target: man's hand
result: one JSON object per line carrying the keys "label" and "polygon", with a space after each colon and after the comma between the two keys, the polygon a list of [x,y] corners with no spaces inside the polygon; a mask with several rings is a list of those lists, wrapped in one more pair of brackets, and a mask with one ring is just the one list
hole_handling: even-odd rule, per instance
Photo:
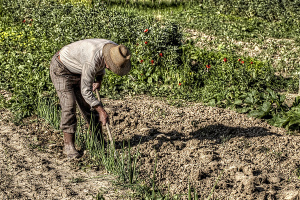
{"label": "man's hand", "polygon": [[104,107],[102,107],[98,105],[99,106],[95,106],[94,108],[99,114],[99,122],[103,123],[101,124],[105,126],[107,122],[108,124],[109,122],[109,117],[107,113],[103,108]]}
{"label": "man's hand", "polygon": [[93,90],[92,88],[93,92],[97,89],[100,89],[101,85],[101,81],[96,81],[98,82],[93,83]]}

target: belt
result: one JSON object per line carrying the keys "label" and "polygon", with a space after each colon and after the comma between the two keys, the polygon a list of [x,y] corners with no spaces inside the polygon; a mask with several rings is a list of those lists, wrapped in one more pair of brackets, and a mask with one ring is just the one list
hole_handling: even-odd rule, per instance
{"label": "belt", "polygon": [[63,69],[64,73],[64,75],[70,76],[73,77],[79,77],[80,79],[81,75],[82,74],[75,74],[70,72],[65,65],[61,62],[59,52],[59,50],[56,54],[57,60],[56,60],[59,64],[60,62],[61,67],[65,68]]}

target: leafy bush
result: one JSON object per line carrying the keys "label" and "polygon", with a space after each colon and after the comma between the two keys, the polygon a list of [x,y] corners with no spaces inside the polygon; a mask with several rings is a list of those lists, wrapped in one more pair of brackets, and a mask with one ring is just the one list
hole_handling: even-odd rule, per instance
{"label": "leafy bush", "polygon": [[299,1],[278,0],[268,1],[254,0],[250,1],[236,0],[218,0],[216,1],[209,1],[209,4],[218,7],[220,12],[224,14],[228,14],[241,16],[252,17],[259,17],[266,20],[270,21],[277,20],[285,18],[295,18],[295,17],[299,19],[299,9],[300,5]]}
{"label": "leafy bush", "polygon": [[[55,98],[55,92],[48,74],[48,68],[51,57],[63,46],[75,41],[87,38],[106,38],[127,46],[131,49],[139,42],[145,39],[149,39],[148,53],[140,52],[145,58],[158,59],[152,56],[152,51],[163,51],[165,57],[172,61],[172,66],[178,66],[178,61],[176,51],[181,40],[181,36],[177,27],[173,24],[160,24],[155,22],[154,18],[136,16],[125,12],[122,13],[108,10],[106,6],[100,2],[96,3],[91,9],[84,6],[74,6],[70,4],[61,5],[54,2],[41,1],[40,4],[36,4],[32,1],[20,1],[17,3],[9,1],[4,1],[3,13],[5,14],[1,21],[1,32],[2,38],[1,49],[3,49],[0,55],[2,61],[0,70],[1,78],[0,86],[14,94],[12,98],[7,105],[16,112],[16,117],[21,118],[30,115],[31,112],[35,110],[37,99],[46,95],[50,98]],[[121,77],[111,74],[105,80],[103,94],[110,94],[116,97],[120,91],[125,92],[132,88],[137,88],[138,84],[131,84],[129,77]],[[149,28],[151,32],[155,33],[148,38],[143,35],[145,28]],[[145,64],[143,69],[136,69],[140,72],[133,71],[133,75],[143,73],[150,74],[150,69],[147,73],[143,72],[147,66]],[[157,81],[162,78],[162,75],[154,76],[153,72],[147,80],[153,79]],[[133,68],[137,67],[137,54],[133,51]],[[147,91],[146,86],[142,91]]]}
{"label": "leafy bush", "polygon": [[43,1],[37,2],[28,0],[14,2],[3,0],[0,27],[1,40],[0,65],[0,88],[10,91],[13,95],[10,101],[5,105],[13,110],[17,119],[31,115],[36,109],[38,99],[50,98],[55,103],[57,99],[54,88],[50,80],[48,67],[52,56],[63,46],[72,42],[87,38],[106,38],[127,46],[132,51],[132,70],[130,75],[121,77],[108,72],[103,84],[101,93],[112,98],[118,98],[126,94],[137,94],[146,93],[151,95],[200,101],[213,106],[232,107],[240,111],[256,117],[272,119],[275,115],[279,120],[272,120],[274,124],[285,117],[277,113],[288,112],[289,108],[284,105],[284,97],[277,94],[272,90],[282,90],[288,88],[288,80],[275,76],[273,69],[269,64],[250,58],[240,58],[228,52],[224,53],[199,49],[194,46],[193,41],[185,40],[182,33],[181,26],[168,20],[164,22],[158,21],[153,17],[136,15],[132,12],[118,11],[111,9],[101,2],[94,2],[93,6],[87,7],[82,5],[60,4],[53,1]]}

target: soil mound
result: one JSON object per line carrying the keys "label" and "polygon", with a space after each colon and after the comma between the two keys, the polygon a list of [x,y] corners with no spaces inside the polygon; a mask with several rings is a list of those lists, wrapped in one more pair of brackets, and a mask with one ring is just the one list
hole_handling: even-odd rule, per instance
{"label": "soil mound", "polygon": [[141,155],[139,162],[141,169],[141,176],[149,180],[154,170],[155,160],[157,156],[157,169],[156,180],[158,185],[173,194],[187,194],[189,182],[201,198],[207,198],[215,188],[211,199],[300,199],[300,137],[296,135],[288,135],[286,130],[271,126],[262,120],[250,118],[245,115],[229,110],[206,106],[196,103],[187,103],[182,107],[176,107],[159,100],[143,96],[122,100],[110,100],[106,99],[103,101],[111,117],[111,129],[116,141],[120,146],[123,140],[130,140],[133,147],[138,148]]}
{"label": "soil mound", "polygon": [[[130,97],[120,100],[102,99],[110,118],[110,127],[118,149],[122,146],[123,140],[130,141],[133,151],[138,149],[140,153],[138,163],[140,167],[140,177],[145,180],[149,180],[154,171],[155,162],[157,158],[156,177],[156,184],[166,192],[173,194],[188,194],[188,182],[197,191],[200,200],[210,196],[210,199],[286,199],[295,200],[300,198],[300,137],[296,135],[289,135],[285,129],[278,128],[271,126],[262,120],[249,118],[245,115],[229,110],[205,106],[199,103],[185,103],[179,100],[173,105],[152,97],[139,96],[137,97]],[[121,196],[116,194],[110,180],[115,180],[112,176],[107,175],[103,176],[104,172],[89,169],[85,171],[79,170],[62,156],[62,136],[33,118],[21,126],[15,126],[7,120],[7,111],[1,110],[0,123],[0,176],[0,198],[41,199],[47,197],[54,199],[91,199],[99,190],[103,192],[105,199],[127,199],[131,196]],[[84,155],[80,162],[84,162]],[[186,195],[181,197],[186,200]],[[174,105],[183,104],[180,107]]]}

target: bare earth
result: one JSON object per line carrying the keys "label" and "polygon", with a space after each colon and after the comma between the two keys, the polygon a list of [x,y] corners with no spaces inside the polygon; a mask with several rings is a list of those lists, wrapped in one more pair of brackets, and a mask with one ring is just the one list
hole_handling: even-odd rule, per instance
{"label": "bare earth", "polygon": [[139,160],[141,171],[141,176],[146,179],[152,177],[156,155],[157,157],[157,172],[156,176],[157,184],[173,194],[188,194],[188,181],[202,199],[209,197],[215,184],[216,186],[211,199],[291,199],[295,200],[300,198],[300,137],[296,135],[288,135],[286,130],[271,126],[261,120],[249,118],[245,115],[228,110],[206,106],[196,103],[183,103],[185,107],[175,107],[157,99],[143,96],[121,100],[103,100],[111,117],[112,131],[117,142],[130,139],[132,146],[139,149],[141,156]]}
{"label": "bare earth", "polygon": [[[234,199],[288,199],[293,200],[300,199],[300,137],[295,134],[291,135],[284,129],[271,126],[262,120],[250,118],[244,115],[228,110],[205,106],[198,103],[186,103],[176,100],[176,104],[181,103],[182,107],[173,106],[156,98],[144,96],[130,97],[121,100],[114,100],[103,98],[102,100],[110,116],[110,126],[118,149],[124,140],[130,140],[133,150],[139,149],[141,155],[139,159],[140,171],[140,177],[145,180],[149,180],[154,170],[155,157],[157,157],[156,182],[159,187],[173,194],[188,194],[188,181],[202,199]],[[15,126],[8,122],[8,112],[3,109],[0,113],[0,166],[1,170],[0,179],[0,199],[46,199],[86,199],[90,199],[101,190],[105,199],[135,199],[127,195],[130,191],[121,191],[112,184],[114,177],[105,173],[103,170],[89,169],[85,171],[79,169],[62,155],[62,136],[48,127],[29,119],[21,126]],[[186,195],[181,198],[187,199]]]}
{"label": "bare earth", "polygon": [[[103,170],[95,169],[91,168],[83,170],[62,155],[63,137],[48,126],[40,123],[37,119],[33,118],[27,119],[24,125],[16,126],[9,121],[10,113],[6,110],[0,109],[0,199],[55,199],[59,200],[66,199],[95,199],[98,193],[103,195],[104,199],[126,199],[130,191],[122,191],[112,183],[117,179]],[[84,155],[81,161],[76,161],[84,164]]]}

